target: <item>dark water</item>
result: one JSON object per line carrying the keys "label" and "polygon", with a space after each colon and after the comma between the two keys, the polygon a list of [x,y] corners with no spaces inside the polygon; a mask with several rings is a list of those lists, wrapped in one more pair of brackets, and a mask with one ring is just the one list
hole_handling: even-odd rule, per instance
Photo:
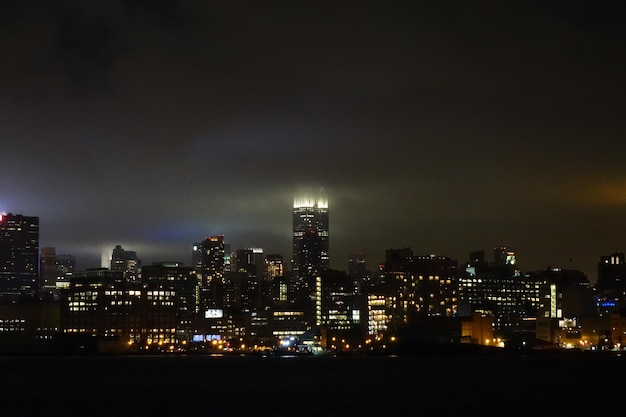
{"label": "dark water", "polygon": [[2,416],[222,416],[433,416],[563,416],[622,415],[623,381],[626,357],[594,355],[588,356],[536,356],[334,357],[288,357],[270,358],[245,356],[97,356],[0,357]]}

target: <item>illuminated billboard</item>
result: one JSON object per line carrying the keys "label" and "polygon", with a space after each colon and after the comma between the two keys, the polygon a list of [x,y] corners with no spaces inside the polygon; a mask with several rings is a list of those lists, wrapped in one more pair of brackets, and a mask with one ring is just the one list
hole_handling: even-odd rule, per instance
{"label": "illuminated billboard", "polygon": [[223,313],[223,309],[207,309],[205,312],[205,318],[223,318],[224,314]]}

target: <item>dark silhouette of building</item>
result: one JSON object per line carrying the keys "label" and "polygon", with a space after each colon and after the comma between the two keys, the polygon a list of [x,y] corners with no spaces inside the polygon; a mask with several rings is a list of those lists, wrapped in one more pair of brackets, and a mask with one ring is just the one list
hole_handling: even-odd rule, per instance
{"label": "dark silhouette of building", "polygon": [[10,214],[0,214],[0,301],[7,301],[12,302],[37,297],[39,276],[39,218],[35,217],[9,213]]}
{"label": "dark silhouette of building", "polygon": [[366,258],[365,254],[361,253],[354,253],[349,256],[348,265],[348,274],[352,279],[359,293],[365,282],[369,281],[371,277],[371,272],[367,270],[366,263]]}
{"label": "dark silhouette of building", "polygon": [[504,246],[494,247],[494,265],[498,266],[513,265],[516,263],[516,258],[514,252],[509,250]]}
{"label": "dark silhouette of building", "polygon": [[39,298],[44,299],[53,299],[56,293],[56,284],[59,274],[59,270],[57,260],[56,251],[54,247],[42,247],[41,249],[39,267]]}
{"label": "dark silhouette of building", "polygon": [[606,291],[623,293],[626,288],[626,262],[624,252],[614,252],[606,256],[601,256],[597,265],[598,269],[598,274],[596,288],[598,292],[602,292]]}
{"label": "dark silhouette of building", "polygon": [[60,352],[62,347],[60,343],[59,302],[51,300],[38,300],[32,299],[23,302],[0,304],[0,354],[15,354],[19,355],[35,353],[42,354]]}

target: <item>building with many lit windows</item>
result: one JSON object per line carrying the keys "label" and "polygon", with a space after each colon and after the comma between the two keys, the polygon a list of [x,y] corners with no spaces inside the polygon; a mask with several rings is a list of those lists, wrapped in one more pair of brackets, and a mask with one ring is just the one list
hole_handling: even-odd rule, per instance
{"label": "building with many lit windows", "polygon": [[180,271],[172,273],[171,269],[161,265],[146,269],[147,276],[146,281],[141,283],[133,283],[126,280],[122,271],[112,271],[105,268],[91,269],[76,273],[70,282],[69,288],[62,290],[60,294],[60,322],[64,340],[67,346],[78,345],[90,345],[94,343],[107,343],[116,345],[116,349],[129,349],[135,346],[142,349],[158,349],[181,342],[181,320],[187,319],[188,327],[192,327],[188,318],[194,297],[195,275],[192,271]]}
{"label": "building with many lit windows", "polygon": [[395,310],[396,298],[397,297],[383,293],[376,293],[372,291],[367,294],[367,334],[375,336],[387,332],[392,324],[392,312]]}
{"label": "building with many lit windows", "polygon": [[141,280],[143,288],[152,288],[160,290],[167,290],[174,291],[176,296],[175,304],[176,304],[177,316],[182,319],[195,315],[199,312],[198,285],[199,285],[195,268],[183,266],[180,262],[158,262],[148,266],[143,266],[141,272]]}
{"label": "building with many lit windows", "polygon": [[35,217],[9,213],[10,214],[0,214],[0,301],[16,301],[36,297],[38,293],[39,269],[39,218]]}
{"label": "building with many lit windows", "polygon": [[406,326],[429,317],[451,317],[455,315],[457,310],[457,262],[447,257],[434,255],[422,256],[417,256],[408,248],[387,250],[383,273],[380,278],[380,282],[376,284],[375,290],[396,298],[393,311],[389,312],[392,318],[391,323],[394,327]]}
{"label": "building with many lit windows", "polygon": [[539,305],[539,292],[540,284],[532,277],[522,275],[512,262],[506,262],[505,250],[496,250],[496,258],[491,265],[485,260],[483,251],[470,253],[470,259],[459,272],[459,306],[461,315],[469,316],[475,310],[491,311],[493,315],[494,335],[498,337],[515,333],[535,333],[535,322]]}
{"label": "building with many lit windows", "polygon": [[356,287],[353,281],[345,272],[341,271],[328,270],[316,279],[316,325],[326,327],[329,333],[343,333],[354,332],[360,334],[361,328],[361,311]]}
{"label": "building with many lit windows", "polygon": [[283,256],[279,254],[269,254],[265,256],[264,261],[265,265],[263,273],[263,280],[268,281],[273,281],[275,278],[284,276],[284,269]]}
{"label": "building with many lit windows", "polygon": [[226,249],[224,241],[224,235],[206,237],[201,243],[195,246],[194,250],[196,262],[194,265],[198,272],[200,280],[200,303],[202,309],[209,308],[224,308],[226,295],[225,291],[226,255]]}
{"label": "building with many lit windows", "polygon": [[122,271],[125,278],[126,279],[131,282],[138,282],[140,278],[141,266],[141,261],[137,256],[136,251],[131,251],[123,249],[121,245],[116,245],[112,252],[110,263],[110,269],[113,271]]}

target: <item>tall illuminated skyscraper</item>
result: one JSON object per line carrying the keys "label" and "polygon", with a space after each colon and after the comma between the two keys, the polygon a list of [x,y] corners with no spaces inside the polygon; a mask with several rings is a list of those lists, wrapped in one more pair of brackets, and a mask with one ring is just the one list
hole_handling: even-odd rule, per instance
{"label": "tall illuminated skyscraper", "polygon": [[206,238],[200,243],[195,244],[193,248],[192,261],[199,275],[201,286],[206,286],[210,283],[216,281],[223,282],[226,269],[226,246],[224,242],[224,235],[211,236]]}
{"label": "tall illuminated skyscraper", "polygon": [[322,190],[314,191],[301,192],[294,198],[293,219],[293,274],[296,281],[305,281],[310,278],[314,278],[329,268],[329,222],[328,199]]}
{"label": "tall illuminated skyscraper", "polygon": [[0,214],[0,300],[6,300],[13,301],[18,300],[22,297],[34,297],[38,292],[39,246],[39,217],[8,214]]}
{"label": "tall illuminated skyscraper", "polygon": [[224,235],[206,237],[200,244],[194,247],[194,265],[199,272],[200,284],[200,302],[201,308],[224,308],[225,260],[225,252]]}

